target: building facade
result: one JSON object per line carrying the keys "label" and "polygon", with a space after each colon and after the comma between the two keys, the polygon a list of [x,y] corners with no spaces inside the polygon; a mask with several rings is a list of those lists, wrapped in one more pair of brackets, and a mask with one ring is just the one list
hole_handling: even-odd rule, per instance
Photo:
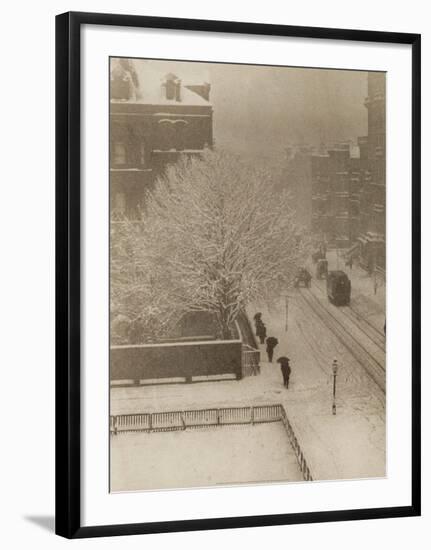
{"label": "building facade", "polygon": [[110,136],[110,189],[111,215],[115,220],[123,217],[138,218],[145,205],[145,195],[150,191],[158,176],[162,175],[167,165],[176,162],[180,155],[199,155],[207,147],[211,147],[213,143],[213,111],[210,101],[210,83],[185,83],[173,73],[156,75],[152,73],[145,81],[145,70],[141,73],[137,72],[132,61],[125,59],[111,59]]}
{"label": "building facade", "polygon": [[377,269],[385,271],[386,241],[386,126],[385,106],[386,104],[385,73],[368,73],[368,96],[365,101],[368,117],[368,135],[357,139],[358,154],[353,154],[351,144],[342,144],[328,149],[325,153],[313,155],[311,168],[312,190],[312,230],[317,239],[331,246],[347,249],[347,254],[359,257],[361,263],[370,273]]}
{"label": "building facade", "polygon": [[334,247],[346,249],[352,246],[358,238],[360,229],[360,198],[363,186],[363,172],[361,159],[352,155],[351,146],[348,142],[347,144],[340,144],[328,149],[326,153],[314,154],[311,158],[312,200],[312,231],[318,240]]}
{"label": "building facade", "polygon": [[368,112],[368,137],[358,139],[364,164],[364,187],[361,199],[360,216],[360,233],[359,237],[361,262],[370,272],[377,268],[385,271],[386,265],[386,133],[386,82],[385,73],[376,72],[368,74],[368,96],[364,102]]}
{"label": "building facade", "polygon": [[303,227],[307,232],[311,232],[312,228],[312,155],[316,149],[312,146],[302,144],[300,145],[291,145],[286,148],[286,166],[283,170],[282,178],[283,184],[283,188],[288,188],[291,198],[292,208],[295,214],[296,222],[299,226]]}

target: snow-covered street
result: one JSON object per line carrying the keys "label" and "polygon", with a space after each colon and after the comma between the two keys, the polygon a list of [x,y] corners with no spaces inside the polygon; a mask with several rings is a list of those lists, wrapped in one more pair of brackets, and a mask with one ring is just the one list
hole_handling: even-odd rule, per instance
{"label": "snow-covered street", "polygon": [[[265,347],[261,346],[261,374],[236,381],[227,381],[148,386],[111,389],[111,414],[197,409],[213,407],[254,405],[274,403],[282,403],[297,436],[315,480],[368,478],[384,476],[386,463],[385,394],[342,342],[307,305],[302,296],[302,290],[292,290],[289,297],[288,316],[288,330],[286,331],[286,305],[284,296],[271,310],[260,304],[248,312],[251,316],[259,309],[267,326],[268,336],[275,336],[279,341],[272,364],[267,361]],[[288,391],[283,387],[280,365],[274,361],[281,355],[288,355],[292,369],[291,381]],[[332,415],[332,362],[335,356],[339,364],[336,393],[337,415]],[[197,456],[204,452],[205,438],[200,439],[197,435],[190,439],[190,444]],[[165,433],[145,435],[150,438],[156,437],[166,444],[181,436]],[[355,299],[360,303],[363,297],[358,289]],[[233,472],[232,479],[238,479],[239,472]]]}
{"label": "snow-covered street", "polygon": [[[341,269],[345,271],[352,282],[352,291],[350,308],[355,312],[366,319],[376,330],[383,332],[386,316],[386,283],[381,274],[377,275],[376,287],[374,277],[369,275],[364,269],[359,266],[357,262],[353,262],[352,268],[345,266],[345,261],[335,249],[327,251],[328,267],[329,270]],[[314,286],[325,289],[326,281],[313,278]],[[310,261],[309,266],[313,277],[315,269]]]}
{"label": "snow-covered street", "polygon": [[[385,476],[385,395],[349,351],[309,308],[301,297],[301,291],[292,292],[289,301],[288,332],[285,331],[285,303],[282,299],[277,307],[265,312],[263,308],[259,307],[267,321],[268,333],[276,336],[280,343],[275,354],[288,355],[292,368],[292,388],[288,390],[284,406],[309,463],[314,479],[336,479]],[[336,394],[337,414],[333,415],[331,410],[332,396],[332,361],[336,357],[339,365]]]}

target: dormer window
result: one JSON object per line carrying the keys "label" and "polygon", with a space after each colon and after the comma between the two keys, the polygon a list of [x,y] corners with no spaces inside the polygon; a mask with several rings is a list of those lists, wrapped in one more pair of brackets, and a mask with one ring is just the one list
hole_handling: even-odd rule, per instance
{"label": "dormer window", "polygon": [[174,80],[167,80],[165,84],[166,90],[166,99],[169,100],[174,100],[175,96],[175,91],[176,85]]}
{"label": "dormer window", "polygon": [[175,75],[170,73],[165,76],[165,81],[162,86],[165,88],[166,99],[168,100],[180,102],[181,100],[181,80]]}

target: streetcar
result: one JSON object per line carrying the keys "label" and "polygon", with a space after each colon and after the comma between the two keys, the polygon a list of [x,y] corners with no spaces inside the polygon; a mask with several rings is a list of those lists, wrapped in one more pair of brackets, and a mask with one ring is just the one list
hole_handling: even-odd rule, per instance
{"label": "streetcar", "polygon": [[334,271],[329,271],[327,278],[327,295],[330,302],[338,306],[341,305],[350,305],[351,289],[351,282],[349,278],[345,272],[340,270],[336,270]]}

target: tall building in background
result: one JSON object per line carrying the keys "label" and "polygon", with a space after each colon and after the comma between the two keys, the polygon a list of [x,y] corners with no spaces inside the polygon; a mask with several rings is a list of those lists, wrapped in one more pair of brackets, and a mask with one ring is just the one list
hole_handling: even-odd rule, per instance
{"label": "tall building in background", "polygon": [[359,238],[361,263],[371,271],[376,267],[385,270],[386,244],[386,109],[386,73],[370,72],[368,76],[368,96],[365,101],[365,105],[368,111],[368,137],[358,139],[365,168],[365,175],[364,188],[362,192],[360,210],[361,215],[360,226],[361,230]]}
{"label": "tall building in background", "polygon": [[319,240],[330,246],[346,249],[350,247],[355,243],[359,233],[360,214],[359,201],[363,185],[362,164],[358,154],[357,148],[350,143],[337,144],[318,154],[314,154],[311,159],[312,199],[312,231]]}
{"label": "tall building in background", "polygon": [[338,248],[344,248],[346,257],[352,255],[359,258],[361,265],[371,273],[376,269],[385,270],[386,242],[386,121],[385,111],[386,98],[384,73],[368,73],[368,96],[364,102],[368,112],[368,135],[357,139],[357,147],[352,148],[351,144],[340,144],[312,156],[311,174],[312,196],[312,231],[316,238]]}
{"label": "tall building in background", "polygon": [[[176,162],[180,155],[199,155],[207,147],[211,147],[213,143],[213,111],[210,101],[210,84],[206,82],[184,81],[174,73],[162,73],[155,75],[153,66],[149,65],[138,71],[131,59],[113,58],[111,63],[110,128],[110,190],[111,214],[114,219],[126,216],[130,218],[138,218],[140,209],[145,206],[145,195],[150,190],[158,176],[162,174],[168,164]],[[160,63],[156,70],[160,71]]]}
{"label": "tall building in background", "polygon": [[311,232],[312,228],[312,155],[316,149],[313,146],[304,144],[289,145],[286,149],[286,165],[283,171],[283,187],[288,186],[292,202],[292,209],[294,210],[297,224],[303,227],[307,232]]}

